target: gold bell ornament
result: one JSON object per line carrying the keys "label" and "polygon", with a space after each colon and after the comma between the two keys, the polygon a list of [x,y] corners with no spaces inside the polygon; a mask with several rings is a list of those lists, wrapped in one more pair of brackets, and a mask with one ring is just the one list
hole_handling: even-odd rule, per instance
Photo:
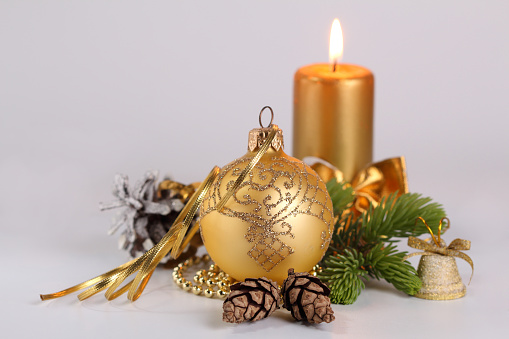
{"label": "gold bell ornament", "polygon": [[[250,278],[266,277],[282,284],[290,267],[299,272],[310,271],[322,258],[331,240],[333,229],[333,212],[332,203],[324,183],[316,173],[305,163],[284,153],[283,131],[277,126],[272,124],[274,114],[271,108],[267,106],[261,110],[259,118],[260,128],[255,128],[249,132],[247,153],[223,167],[205,196],[200,211],[200,226],[202,238],[207,251],[215,263],[230,276],[240,281]],[[261,117],[265,108],[271,111],[271,121],[268,127],[263,127]],[[258,156],[256,165],[249,167]],[[266,150],[261,148],[268,145]]]}
{"label": "gold bell ornament", "polygon": [[447,220],[448,229],[450,224],[449,218],[444,218],[440,221],[438,234],[436,238],[431,229],[423,218],[419,217],[416,221],[416,223],[420,220],[425,224],[431,234],[431,239],[422,240],[414,237],[409,237],[408,245],[413,248],[425,251],[407,255],[404,259],[417,255],[422,255],[417,270],[418,275],[422,282],[422,288],[413,296],[425,299],[434,300],[449,300],[463,297],[466,293],[466,287],[463,283],[457,267],[455,256],[463,259],[471,265],[473,275],[473,262],[469,256],[459,251],[470,249],[470,241],[461,239],[456,239],[447,246],[440,235],[443,221]]}

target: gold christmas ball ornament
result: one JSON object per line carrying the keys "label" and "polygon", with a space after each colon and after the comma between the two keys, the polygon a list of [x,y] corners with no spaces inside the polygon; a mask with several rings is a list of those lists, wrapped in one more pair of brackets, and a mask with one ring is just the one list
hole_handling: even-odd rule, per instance
{"label": "gold christmas ball ornament", "polygon": [[[283,132],[271,122],[269,126],[250,131],[247,154],[221,169],[215,166],[192,195],[175,220],[169,230],[158,243],[143,255],[99,276],[56,293],[41,295],[42,300],[54,299],[88,287],[88,289],[77,296],[82,301],[106,288],[105,297],[111,301],[126,292],[129,300],[133,301],[139,298],[158,264],[168,253],[176,259],[189,244],[199,227],[206,248],[210,255],[189,258],[174,269],[173,277],[178,286],[187,291],[209,297],[225,297],[233,279],[240,280],[265,277],[282,284],[290,267],[298,272],[309,271],[322,258],[331,240],[333,229],[332,203],[324,183],[308,165],[283,153]],[[202,286],[195,285],[184,277],[183,271],[195,263],[208,261],[211,257],[218,266],[212,264],[206,276],[200,270],[192,281]],[[200,223],[191,224],[200,207]],[[121,287],[124,281],[135,273],[134,280]]]}
{"label": "gold christmas ball ornament", "polygon": [[[210,256],[219,267],[236,280],[242,281],[248,278],[265,277],[282,284],[290,267],[299,272],[310,271],[322,258],[330,242],[333,230],[333,212],[332,203],[324,183],[316,173],[305,163],[284,153],[283,133],[277,126],[272,124],[273,113],[271,107],[264,107],[260,113],[260,127],[249,132],[248,152],[222,168],[204,198],[200,211],[200,227],[202,239]],[[263,127],[261,120],[262,112],[268,108],[272,115],[269,127]],[[272,138],[270,145],[265,140]],[[224,197],[231,194],[229,198]]]}

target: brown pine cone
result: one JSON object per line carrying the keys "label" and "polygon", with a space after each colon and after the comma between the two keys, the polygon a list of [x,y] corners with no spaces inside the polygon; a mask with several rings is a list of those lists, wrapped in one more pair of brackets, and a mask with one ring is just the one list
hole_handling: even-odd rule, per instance
{"label": "brown pine cone", "polygon": [[284,308],[290,311],[293,317],[299,321],[306,321],[312,323],[319,323],[324,322],[329,323],[335,319],[329,298],[330,290],[326,285],[321,282],[319,278],[313,276],[308,273],[294,273],[294,269],[289,269],[288,277],[283,284],[282,291],[284,302]]}
{"label": "brown pine cone", "polygon": [[223,321],[231,323],[241,323],[245,321],[256,321],[267,317],[280,307],[281,302],[280,291],[277,283],[264,277],[257,279],[248,278],[243,282],[237,283],[231,286],[229,295],[223,304]]}

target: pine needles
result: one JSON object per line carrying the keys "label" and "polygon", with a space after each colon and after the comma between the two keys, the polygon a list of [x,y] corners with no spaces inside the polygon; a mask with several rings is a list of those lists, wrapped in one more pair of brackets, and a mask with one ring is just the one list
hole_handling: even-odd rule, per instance
{"label": "pine needles", "polygon": [[[402,194],[398,199],[394,193],[387,198],[383,198],[379,206],[374,209],[371,205],[367,212],[362,215],[362,223],[365,230],[364,234],[367,241],[376,241],[379,239],[384,238],[386,242],[395,242],[400,240],[392,240],[393,237],[399,238],[413,236],[417,236],[428,232],[423,223],[416,223],[416,219],[420,217],[424,218],[430,225],[438,225],[441,218],[445,216],[445,212],[439,203],[431,203],[431,198],[423,197],[419,194],[413,193]],[[432,230],[436,232],[437,228]]]}
{"label": "pine needles", "polygon": [[348,183],[344,182],[338,182],[334,180],[329,181],[326,185],[328,192],[331,197],[333,204],[334,215],[339,215],[344,210],[352,203],[355,197],[353,189]]}
{"label": "pine needles", "polygon": [[[390,283],[396,288],[410,295],[414,294],[421,288],[421,282],[411,264],[402,258],[408,253],[398,251],[394,243],[407,236],[417,236],[428,232],[426,228],[422,223],[415,222],[418,217],[422,217],[431,225],[437,225],[440,219],[445,216],[445,212],[440,204],[433,202],[429,198],[413,193],[402,194],[399,198],[395,193],[383,199],[377,207],[370,206],[368,210],[358,217],[348,210],[353,203],[355,197],[353,189],[346,183],[339,183],[333,180],[327,183],[327,188],[332,199],[335,214],[338,218],[330,245],[321,263],[323,270],[318,276],[328,284],[331,290],[331,299],[332,303],[349,304],[354,303],[364,288],[364,280],[370,277],[376,279],[384,279]],[[435,226],[431,228],[435,234],[439,231]]]}
{"label": "pine needles", "polygon": [[319,276],[322,280],[328,282],[331,292],[330,296],[332,303],[349,304],[353,303],[357,298],[365,286],[362,279],[369,273],[363,268],[364,262],[364,257],[354,249],[349,249],[343,254],[339,254],[335,256],[329,256],[325,259],[324,264],[326,267]]}

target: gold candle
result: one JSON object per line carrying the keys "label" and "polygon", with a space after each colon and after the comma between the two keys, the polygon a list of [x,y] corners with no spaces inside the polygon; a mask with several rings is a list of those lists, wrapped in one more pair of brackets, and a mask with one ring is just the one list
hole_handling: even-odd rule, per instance
{"label": "gold candle", "polygon": [[301,159],[308,156],[318,157],[329,162],[343,172],[345,180],[350,181],[355,174],[366,165],[372,162],[373,144],[373,114],[374,80],[373,74],[366,68],[355,65],[337,63],[342,55],[342,36],[339,22],[335,19],[331,31],[330,58],[330,64],[315,64],[302,67],[296,72],[294,80],[294,116],[293,149],[294,156]]}

